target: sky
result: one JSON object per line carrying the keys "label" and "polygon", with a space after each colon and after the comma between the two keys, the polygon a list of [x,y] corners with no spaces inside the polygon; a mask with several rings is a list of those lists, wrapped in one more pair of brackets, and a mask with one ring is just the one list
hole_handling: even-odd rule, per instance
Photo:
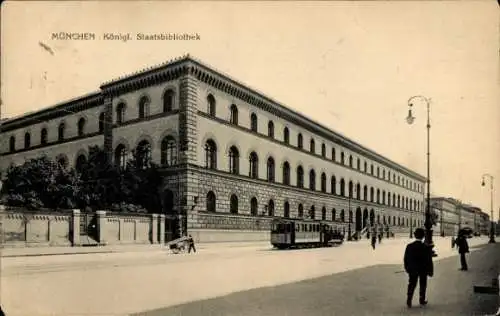
{"label": "sky", "polygon": [[[398,163],[426,176],[426,102],[420,98],[413,105],[414,124],[408,125],[405,120],[410,96],[421,95],[430,99],[431,130],[430,141],[431,194],[456,198],[479,207],[490,215],[489,178],[486,187],[481,186],[481,175],[488,173],[494,176],[494,211],[496,220],[500,211],[499,17],[497,1],[454,1],[258,2],[49,2],[2,2],[1,31],[1,79],[2,119],[42,109],[68,99],[97,90],[103,82],[158,64],[187,53],[289,107]],[[135,41],[136,33],[183,33],[198,34],[201,40],[183,41]],[[51,39],[54,32],[94,32],[96,40],[83,41]],[[103,33],[130,33],[134,41],[107,41],[102,39]],[[40,42],[51,48],[53,55],[41,46]]]}

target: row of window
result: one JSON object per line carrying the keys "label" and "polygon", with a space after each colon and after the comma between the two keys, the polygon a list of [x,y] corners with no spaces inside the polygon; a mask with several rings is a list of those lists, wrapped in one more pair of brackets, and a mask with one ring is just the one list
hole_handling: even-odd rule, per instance
{"label": "row of window", "polygon": [[[150,99],[146,94],[140,98],[138,105],[138,115],[140,119],[148,117],[150,114]],[[171,112],[173,109],[175,98],[175,93],[173,89],[167,89],[163,97],[163,112]],[[117,106],[117,124],[121,124],[125,122],[126,104],[123,100]],[[81,136],[85,135],[86,119],[82,117],[78,120],[77,127],[77,135]],[[61,122],[58,127],[58,141],[61,141],[65,139],[66,126],[65,122]],[[47,128],[42,128],[40,134],[40,144],[45,146],[48,142],[48,132]],[[24,136],[24,148],[27,149],[31,147],[31,132],[26,132]],[[101,134],[104,130],[104,126],[105,118],[104,113],[100,113],[99,118],[99,131]],[[9,148],[10,152],[14,152],[16,149],[16,140],[15,136],[11,136],[10,139]]]}
{"label": "row of window", "polygon": [[[78,120],[77,125],[77,135],[80,137],[86,135],[86,128],[87,120],[83,117]],[[66,126],[66,122],[61,122],[58,127],[58,141],[63,141],[65,138]],[[40,132],[40,144],[45,146],[48,142],[48,129],[44,127]],[[31,132],[26,132],[24,136],[24,148],[27,149],[31,147]],[[9,147],[10,152],[14,152],[16,149],[16,140],[15,136],[10,136]],[[104,113],[101,113],[99,117],[99,132],[102,133],[104,129]]]}
{"label": "row of window", "polygon": [[[340,193],[337,192],[337,179],[333,174],[330,179],[331,190],[331,194],[346,196],[360,200],[368,201],[390,206],[404,208],[410,210],[420,211],[420,201],[399,195],[379,189],[369,188],[365,184],[362,188],[359,182],[355,185],[351,180],[348,184],[348,195],[346,195],[346,184],[343,178],[340,179]],[[212,139],[208,139],[205,145],[205,167],[212,169],[217,169],[217,148],[215,143]],[[238,149],[233,145],[229,151],[229,172],[233,174],[239,174],[240,157]],[[251,152],[249,156],[249,178],[258,179],[259,158],[256,152]],[[275,162],[273,157],[269,157],[267,161],[267,182],[275,182]],[[291,173],[291,168],[289,162],[285,161],[282,166],[282,184],[287,185],[291,185],[290,177]],[[303,167],[299,165],[296,169],[296,187],[300,188],[304,188],[304,172]],[[314,169],[309,170],[309,190],[317,191],[316,184],[316,173]],[[321,184],[320,191],[327,194],[327,177],[324,171],[321,175]]]}
{"label": "row of window", "polygon": [[[365,160],[363,163],[363,170],[361,167],[361,159],[356,157],[356,166],[354,166],[354,159],[351,154],[347,159],[349,168],[356,168],[356,169],[390,182],[418,192],[422,192],[421,185],[415,182],[398,175],[397,177],[396,172],[387,171],[384,169],[380,170],[380,167],[376,166],[376,172],[374,165],[370,163],[370,169],[368,169],[368,164]],[[208,114],[213,117],[216,117],[216,102],[215,97],[210,93],[207,98],[208,110]],[[238,119],[239,115],[237,106],[233,103],[230,107],[230,123],[238,126]],[[258,134],[258,119],[256,113],[251,113],[250,118],[250,130]],[[269,120],[268,127],[267,136],[273,139],[275,138],[275,129],[273,120]],[[283,143],[290,145],[290,132],[289,128],[285,126],[283,129]],[[300,149],[304,149],[303,138],[302,134],[298,133],[297,138],[296,147]],[[309,144],[309,150],[312,154],[317,155],[315,141],[312,137]],[[322,142],[321,149],[321,156],[326,159],[326,145]],[[340,162],[342,165],[346,165],[346,157],[343,151],[340,154]],[[331,157],[332,161],[336,161],[336,150],[332,146]]]}
{"label": "row of window", "polygon": [[[276,215],[275,210],[275,202],[271,198],[265,206],[263,212],[258,212],[258,201],[256,197],[252,197],[250,200],[250,215],[255,216],[281,216],[285,218],[291,218],[290,205],[289,201],[284,201],[283,208],[283,214]],[[398,226],[406,226],[409,224],[408,219],[403,217],[389,216],[384,215],[380,216],[380,214],[376,215],[372,209],[369,213],[365,208],[362,217],[365,225],[369,217],[369,221],[372,226],[374,223]],[[327,211],[326,207],[322,207],[321,212],[321,220],[327,220],[345,222],[353,222],[353,213],[352,209],[348,214],[349,216],[347,220],[344,209],[340,210],[338,216],[335,208],[332,209],[331,213],[331,217],[327,217]],[[217,201],[215,193],[213,191],[209,191],[206,196],[206,212],[217,212]],[[297,218],[302,218],[316,219],[316,210],[313,204],[305,215],[303,204],[299,203],[297,207]],[[229,210],[231,214],[239,214],[239,203],[238,196],[233,193],[230,197],[230,208]]]}
{"label": "row of window", "polygon": [[[138,104],[138,115],[139,119],[143,119],[150,116],[150,107],[151,101],[148,95],[144,95],[139,99]],[[173,111],[174,104],[175,100],[175,93],[173,89],[169,89],[164,92],[163,98],[163,112],[165,113]],[[116,108],[116,124],[123,124],[125,121],[127,106],[125,102],[121,101]]]}

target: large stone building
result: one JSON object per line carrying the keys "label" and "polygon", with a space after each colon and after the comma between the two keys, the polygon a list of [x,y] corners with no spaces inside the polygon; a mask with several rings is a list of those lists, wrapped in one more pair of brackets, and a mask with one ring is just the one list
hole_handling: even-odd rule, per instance
{"label": "large stone building", "polygon": [[139,146],[146,149],[154,161],[163,166],[164,185],[161,189],[164,203],[162,213],[166,213],[168,238],[187,231],[200,241],[267,239],[270,219],[276,216],[320,219],[343,226],[346,231],[360,231],[368,225],[378,223],[396,233],[408,234],[411,228],[423,224],[424,177],[265,96],[188,55],[148,69],[102,84],[99,91],[32,113],[5,121],[1,128],[2,144],[0,170],[41,154],[46,154],[71,167],[77,167],[87,159],[89,145],[100,145],[122,166],[131,150]]}
{"label": "large stone building", "polygon": [[481,209],[472,205],[465,204],[454,198],[440,197],[431,197],[431,208],[438,214],[438,218],[434,232],[436,234],[440,234],[443,236],[455,236],[460,228],[470,227],[475,233],[486,235],[488,234],[490,222],[489,219],[489,215],[481,211]]}

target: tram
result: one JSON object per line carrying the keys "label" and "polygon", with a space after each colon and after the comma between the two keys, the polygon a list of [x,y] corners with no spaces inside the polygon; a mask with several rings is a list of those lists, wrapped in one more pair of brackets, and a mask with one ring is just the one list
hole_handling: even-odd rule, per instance
{"label": "tram", "polygon": [[343,244],[344,236],[342,233],[341,226],[316,220],[292,219],[276,218],[271,221],[271,244],[275,247],[279,249],[310,247],[326,247]]}

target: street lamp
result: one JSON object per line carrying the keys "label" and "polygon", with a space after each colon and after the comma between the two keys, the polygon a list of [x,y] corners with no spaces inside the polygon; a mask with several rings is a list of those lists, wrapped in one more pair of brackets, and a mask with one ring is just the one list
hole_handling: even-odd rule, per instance
{"label": "street lamp", "polygon": [[427,105],[427,162],[427,200],[425,214],[425,220],[424,224],[425,230],[425,236],[424,243],[434,248],[432,237],[432,223],[431,219],[430,198],[430,126],[430,99],[423,96],[417,95],[419,96],[413,96],[408,99],[408,104],[409,108],[408,115],[406,118],[407,123],[411,125],[415,119],[412,115],[412,111],[413,101],[419,99],[424,101]]}
{"label": "street lamp", "polygon": [[490,200],[491,212],[491,216],[490,221],[491,225],[490,230],[490,238],[489,243],[495,243],[495,229],[493,215],[493,184],[494,178],[492,175],[488,174],[483,174],[482,179],[482,186],[485,186],[485,177],[489,177],[490,181],[491,201]]}

